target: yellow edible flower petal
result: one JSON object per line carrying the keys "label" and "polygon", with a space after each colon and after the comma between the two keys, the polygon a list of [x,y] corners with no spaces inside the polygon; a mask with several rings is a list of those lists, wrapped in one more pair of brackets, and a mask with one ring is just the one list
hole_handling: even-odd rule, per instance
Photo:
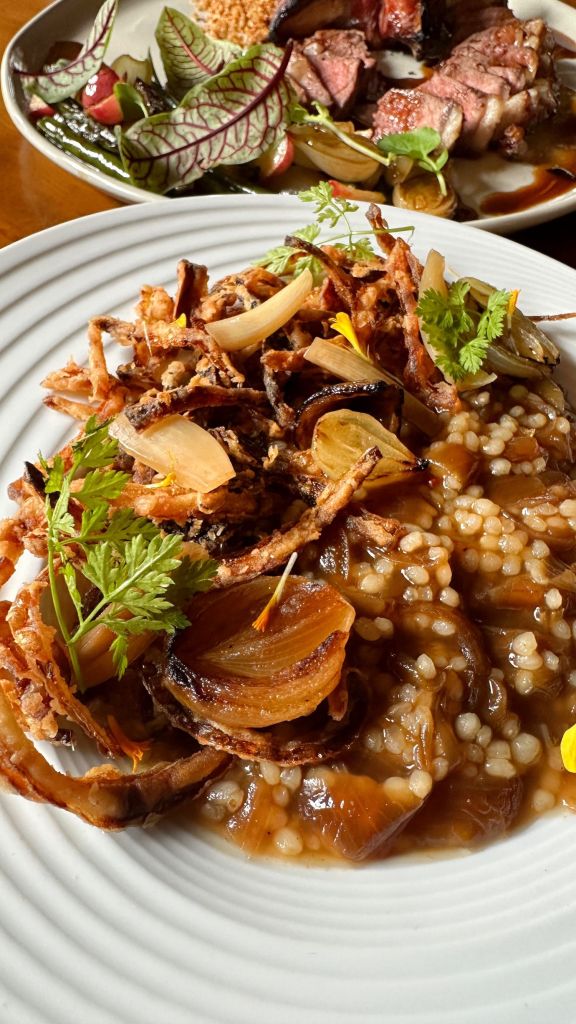
{"label": "yellow edible flower petal", "polygon": [[149,489],[161,489],[165,488],[169,486],[175,482],[175,475],[172,471],[165,476],[159,480],[150,484],[144,485]]}
{"label": "yellow edible flower petal", "polygon": [[169,326],[171,327],[186,328],[186,316],[183,312],[178,318],[169,323]]}
{"label": "yellow edible flower petal", "polygon": [[507,313],[507,319],[508,329],[511,329],[511,323],[512,317],[517,305],[519,294],[519,289],[513,289],[510,293],[508,302]]}
{"label": "yellow edible flower petal", "polygon": [[260,615],[256,618],[252,624],[253,628],[260,632],[264,632],[269,624],[272,612],[279,603],[287,581],[297,558],[297,552],[293,552],[283,572],[273,593]]}
{"label": "yellow edible flower petal", "polygon": [[329,321],[331,327],[345,338],[356,352],[364,358],[366,358],[364,353],[361,347],[350,317],[346,312],[340,312]]}
{"label": "yellow edible flower petal", "polygon": [[576,773],[576,723],[564,732],[561,742],[560,747],[561,756],[563,765],[566,770],[572,773]]}

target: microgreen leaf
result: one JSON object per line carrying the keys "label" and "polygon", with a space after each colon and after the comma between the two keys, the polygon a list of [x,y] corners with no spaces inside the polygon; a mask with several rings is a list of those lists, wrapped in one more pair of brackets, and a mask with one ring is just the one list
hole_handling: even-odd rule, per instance
{"label": "microgreen leaf", "polygon": [[47,103],[55,103],[74,95],[77,91],[85,86],[88,81],[101,67],[109,40],[117,10],[118,0],[105,0],[97,15],[88,37],[78,56],[72,62],[60,64],[50,71],[36,75],[18,71],[21,81],[26,89],[38,93]]}
{"label": "microgreen leaf", "polygon": [[161,194],[176,186],[182,187],[200,178],[208,169],[223,164],[241,164],[253,159],[277,142],[284,130],[285,113],[289,100],[289,88],[285,81],[285,72],[289,56],[289,47],[284,52],[268,43],[252,47],[223,71],[191,90],[176,109],[141,120],[119,136],[119,146],[125,166],[134,184]]}
{"label": "microgreen leaf", "polygon": [[449,157],[448,150],[443,146],[441,136],[436,130],[429,127],[423,127],[407,132],[387,135],[378,140],[377,144],[378,148],[387,154],[405,156],[415,161],[419,167],[436,175],[442,194],[446,196],[446,185],[444,177],[441,172]]}
{"label": "microgreen leaf", "polygon": [[240,48],[230,42],[211,39],[203,32],[201,28],[175,8],[165,7],[160,16],[155,34],[167,79],[168,87],[176,98],[181,99],[190,89],[221,71],[226,65],[240,54]]}

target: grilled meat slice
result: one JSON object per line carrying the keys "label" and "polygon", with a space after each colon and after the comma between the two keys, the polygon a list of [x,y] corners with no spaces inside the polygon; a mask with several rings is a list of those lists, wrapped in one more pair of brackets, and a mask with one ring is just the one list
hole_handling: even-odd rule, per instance
{"label": "grilled meat slice", "polygon": [[363,33],[357,30],[324,29],[301,42],[295,42],[287,71],[305,102],[316,100],[332,108],[335,113],[342,115],[352,107],[360,91],[364,91],[368,74],[375,66],[375,60],[369,53]]}
{"label": "grilled meat slice", "polygon": [[451,149],[461,134],[463,122],[463,113],[459,105],[419,90],[391,89],[379,101],[374,118],[374,138],[378,139],[387,134],[392,134],[417,129],[424,126],[435,128],[439,133],[446,148]]}
{"label": "grilled meat slice", "polygon": [[439,66],[429,79],[413,91],[391,90],[380,99],[374,119],[374,137],[379,138],[385,133],[407,131],[427,124],[438,130],[447,148],[456,145],[463,152],[480,153],[503,138],[502,151],[509,155],[515,151],[521,153],[525,129],[554,113],[558,106],[558,91],[552,57],[552,40],[541,18],[523,22],[511,17],[503,23],[475,34],[455,48],[451,56]]}

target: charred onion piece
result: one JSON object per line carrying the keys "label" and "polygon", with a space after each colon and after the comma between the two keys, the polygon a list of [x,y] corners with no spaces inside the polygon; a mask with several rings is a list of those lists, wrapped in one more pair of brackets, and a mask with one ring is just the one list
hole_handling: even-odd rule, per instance
{"label": "charred onion piece", "polygon": [[266,393],[250,388],[230,388],[217,385],[191,383],[166,391],[158,392],[153,398],[143,400],[139,404],[126,407],[126,416],[135,429],[141,430],[172,413],[192,412],[201,409],[215,407],[243,406],[260,408],[269,406]]}
{"label": "charred onion piece", "polygon": [[313,457],[324,473],[331,479],[339,479],[357,460],[361,452],[372,446],[377,446],[381,456],[365,483],[375,485],[399,475],[424,470],[428,464],[426,460],[417,458],[396,436],[372,416],[345,408],[327,412],[318,419],[314,429],[311,447]]}
{"label": "charred onion piece", "polygon": [[324,414],[342,405],[352,409],[359,404],[362,409],[375,417],[383,426],[395,433],[399,430],[403,395],[403,390],[389,385],[384,381],[357,381],[333,384],[312,395],[303,402],[297,413],[295,438],[299,448],[309,448],[316,421]]}
{"label": "charred onion piece", "polygon": [[345,646],[355,613],[350,604],[330,585],[297,577],[287,579],[280,603],[275,607],[265,631],[255,630],[253,623],[274,592],[278,581],[276,577],[262,577],[226,591],[220,590],[196,597],[187,609],[192,625],[177,635],[170,645],[164,684],[171,694],[196,717],[235,728],[260,728],[309,715],[338,684],[344,659]]}
{"label": "charred onion piece", "polygon": [[290,727],[282,726],[264,730],[242,729],[227,729],[204,720],[197,720],[171,695],[158,676],[145,678],[145,684],[156,704],[174,726],[194,736],[198,742],[246,760],[267,760],[283,766],[320,763],[334,759],[344,753],[356,740],[369,711],[369,692],[363,680],[357,675],[349,687],[347,708],[343,716],[337,721],[318,710],[311,716],[296,720]]}
{"label": "charred onion piece", "polygon": [[67,809],[89,823],[103,829],[115,829],[152,822],[159,816],[186,799],[199,796],[207,783],[224,771],[230,760],[226,754],[207,748],[169,764],[162,763],[140,773],[124,775],[110,766],[90,770],[84,777],[71,777],[59,772],[50,765],[27,738],[15,719],[8,702],[0,687],[0,776],[8,785],[9,789],[27,798]]}
{"label": "charred onion piece", "polygon": [[215,581],[215,587],[227,587],[241,580],[249,580],[284,564],[292,554],[320,536],[323,530],[350,501],[357,490],[380,459],[380,451],[374,447],[364,453],[355,465],[338,481],[329,483],[322,492],[315,507],[306,510],[296,524],[283,531],[278,530],[245,553],[221,562]]}

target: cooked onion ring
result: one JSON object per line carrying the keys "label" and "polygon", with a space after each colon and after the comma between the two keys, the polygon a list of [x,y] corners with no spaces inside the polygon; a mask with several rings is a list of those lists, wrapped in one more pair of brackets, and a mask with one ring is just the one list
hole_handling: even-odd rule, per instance
{"label": "cooked onion ring", "polygon": [[266,730],[240,729],[229,729],[205,720],[198,720],[174,698],[158,675],[150,673],[145,676],[144,684],[158,707],[168,718],[172,725],[192,735],[198,742],[247,760],[267,760],[283,766],[322,763],[338,757],[354,743],[365,721],[369,708],[369,691],[364,681],[356,674],[348,695],[348,704],[345,715],[338,722],[327,716],[319,722],[319,712],[307,718],[300,719],[294,723],[292,734],[287,739],[287,728],[282,726]]}
{"label": "cooked onion ring", "polygon": [[268,626],[261,632],[252,625],[274,593],[278,580],[274,577],[262,577],[228,590],[213,591],[195,598],[187,609],[192,625],[177,635],[169,645],[164,684],[173,696],[198,719],[213,721],[232,729],[261,728],[309,715],[338,684],[344,659],[345,646],[355,613],[351,605],[330,585],[298,577],[288,578],[280,603],[273,609]]}
{"label": "cooked onion ring", "polygon": [[148,824],[183,800],[199,796],[207,783],[224,771],[230,760],[227,755],[212,749],[202,749],[188,757],[167,764],[161,763],[137,774],[122,774],[109,765],[90,770],[82,777],[71,777],[57,771],[46,761],[20,728],[0,687],[0,781],[4,780],[10,790],[31,799],[67,809],[89,823],[103,829],[118,829],[133,825]]}

